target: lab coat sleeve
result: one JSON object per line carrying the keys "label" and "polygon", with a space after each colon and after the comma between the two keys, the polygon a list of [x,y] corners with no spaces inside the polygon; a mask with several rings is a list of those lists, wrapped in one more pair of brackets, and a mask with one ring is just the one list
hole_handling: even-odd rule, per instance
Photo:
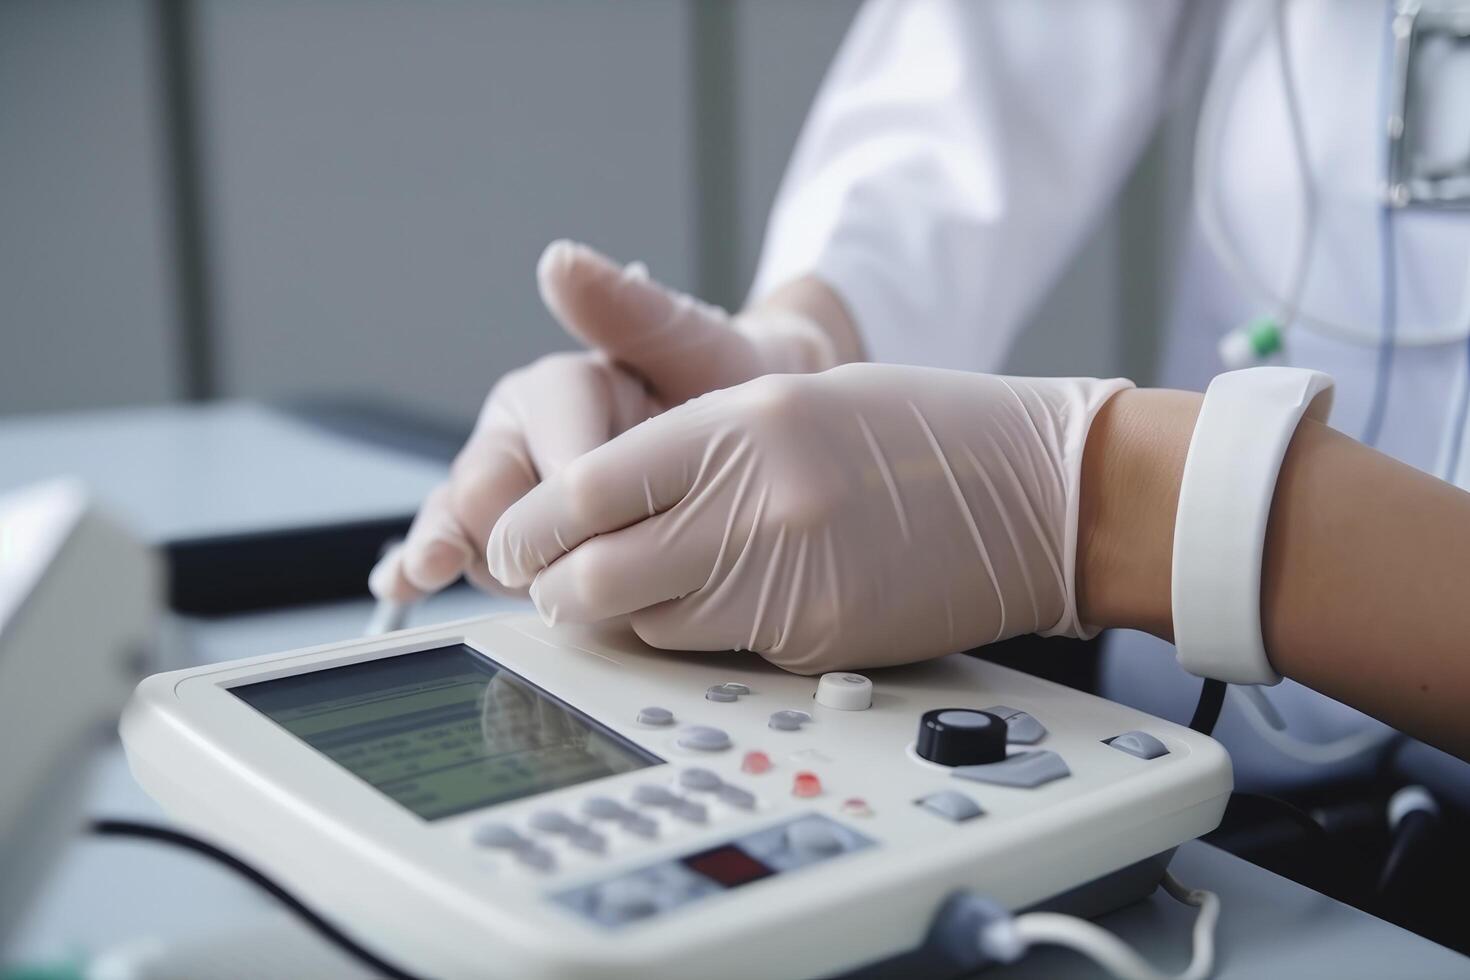
{"label": "lab coat sleeve", "polygon": [[998,368],[1018,331],[1119,187],[1154,127],[1203,18],[1180,0],[871,0],[857,16],[811,110],[770,217],[751,299],[795,278],[814,273],[843,297],[875,360],[985,370]]}

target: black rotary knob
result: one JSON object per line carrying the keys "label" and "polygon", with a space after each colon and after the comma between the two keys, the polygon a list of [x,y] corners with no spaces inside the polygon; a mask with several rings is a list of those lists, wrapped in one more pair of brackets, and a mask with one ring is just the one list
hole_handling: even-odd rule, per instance
{"label": "black rotary knob", "polygon": [[948,766],[978,765],[1000,761],[1006,757],[1007,725],[1004,719],[992,713],[970,709],[945,708],[928,711],[921,717],[916,748],[918,755],[926,760]]}

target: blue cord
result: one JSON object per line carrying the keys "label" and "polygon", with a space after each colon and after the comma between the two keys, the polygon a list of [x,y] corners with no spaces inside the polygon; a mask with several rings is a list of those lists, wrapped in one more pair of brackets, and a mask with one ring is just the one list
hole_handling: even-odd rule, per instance
{"label": "blue cord", "polygon": [[[1376,446],[1381,433],[1389,395],[1396,342],[1397,314],[1397,277],[1393,214],[1394,208],[1386,196],[1390,177],[1388,144],[1385,140],[1382,167],[1385,198],[1380,205],[1379,222],[1380,280],[1381,284],[1380,339],[1372,400],[1360,441],[1370,446]],[[1386,120],[1389,115],[1389,74],[1393,59],[1395,3],[1391,0],[1385,5],[1388,19],[1380,70],[1379,99],[1379,117]]]}
{"label": "blue cord", "polygon": [[1396,344],[1397,285],[1396,260],[1393,237],[1393,209],[1386,201],[1381,207],[1379,220],[1381,287],[1380,336],[1372,400],[1367,419],[1360,440],[1370,446],[1376,446],[1380,436],[1389,394]]}
{"label": "blue cord", "polygon": [[1446,467],[1441,476],[1445,481],[1453,483],[1458,469],[1468,414],[1470,414],[1470,339],[1465,343],[1466,361],[1466,377],[1461,386],[1457,411],[1457,420],[1454,428]]}

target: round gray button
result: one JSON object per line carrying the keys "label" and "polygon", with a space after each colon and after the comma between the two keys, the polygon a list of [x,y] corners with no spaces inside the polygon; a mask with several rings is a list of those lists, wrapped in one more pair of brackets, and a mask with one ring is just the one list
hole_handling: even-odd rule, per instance
{"label": "round gray button", "polygon": [[826,824],[814,821],[802,821],[789,826],[786,831],[786,843],[791,850],[805,856],[814,857],[827,857],[842,852],[845,848],[843,840]]}
{"label": "round gray button", "polygon": [[569,841],[573,846],[590,853],[597,854],[603,853],[606,847],[606,838],[601,834],[587,828],[579,828],[570,834]]}
{"label": "round gray button", "polygon": [[688,789],[700,791],[712,791],[718,789],[723,783],[722,779],[715,773],[707,769],[699,768],[690,768],[680,773],[679,778],[680,785]]}
{"label": "round gray button", "polygon": [[768,720],[768,726],[772,729],[780,731],[795,731],[800,729],[802,725],[811,720],[811,715],[807,712],[796,710],[780,710],[771,714]]}
{"label": "round gray button", "polygon": [[564,814],[558,811],[539,811],[532,815],[529,821],[532,828],[539,831],[549,833],[568,833],[578,828],[577,824]]}
{"label": "round gray button", "polygon": [[620,819],[631,812],[622,804],[612,798],[599,796],[590,798],[583,802],[581,809],[590,818],[611,820]]}
{"label": "round gray button", "polygon": [[726,690],[723,685],[717,685],[707,689],[705,696],[706,700],[717,702],[734,702],[738,700],[739,695],[734,692]]}
{"label": "round gray button", "polygon": [[710,726],[691,726],[683,731],[678,737],[677,742],[678,746],[682,748],[703,751],[719,751],[727,748],[732,744],[729,735],[723,730]]}
{"label": "round gray button", "polygon": [[646,806],[668,806],[678,801],[678,797],[664,787],[646,784],[634,787],[633,798],[636,803]]}
{"label": "round gray button", "polygon": [[636,719],[639,723],[656,726],[664,726],[674,723],[674,714],[668,709],[656,706],[649,706],[640,709]]}
{"label": "round gray button", "polygon": [[741,696],[750,694],[751,690],[748,686],[742,683],[734,682],[727,682],[719,686],[728,692]]}
{"label": "round gray button", "polygon": [[482,846],[503,849],[514,849],[527,846],[530,842],[511,826],[504,824],[493,823],[483,825],[477,828],[473,835],[474,842]]}

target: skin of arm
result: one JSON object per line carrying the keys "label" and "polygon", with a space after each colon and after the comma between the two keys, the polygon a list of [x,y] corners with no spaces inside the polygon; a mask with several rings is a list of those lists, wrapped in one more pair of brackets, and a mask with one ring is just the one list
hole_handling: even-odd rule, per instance
{"label": "skin of arm", "polygon": [[[1318,422],[1303,421],[1287,449],[1272,502],[1262,570],[1262,623],[1268,657],[1278,672],[1460,757],[1470,759],[1470,604],[1466,594],[1470,579],[1470,494],[1380,453]],[[1079,611],[1085,623],[1139,629],[1172,641],[1171,582],[1173,531],[1181,476],[1202,395],[1168,390],[1136,390],[1119,393],[1102,408],[1090,429],[1084,456],[1077,567]]]}

